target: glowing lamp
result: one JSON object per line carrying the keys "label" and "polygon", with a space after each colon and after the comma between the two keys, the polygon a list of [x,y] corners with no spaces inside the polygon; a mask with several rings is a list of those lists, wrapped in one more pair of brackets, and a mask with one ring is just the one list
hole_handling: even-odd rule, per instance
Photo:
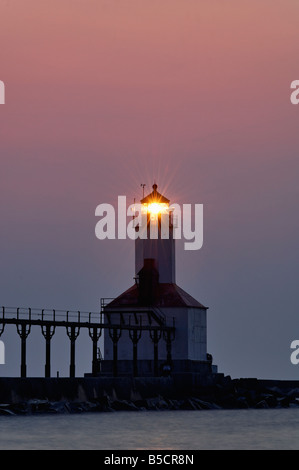
{"label": "glowing lamp", "polygon": [[148,204],[147,208],[147,212],[148,212],[153,215],[159,214],[161,213],[165,213],[167,208],[167,205],[164,203],[153,202],[153,203]]}
{"label": "glowing lamp", "polygon": [[152,218],[159,215],[159,214],[166,213],[169,208],[169,200],[160,194],[157,190],[157,186],[155,183],[153,186],[153,192],[141,200],[142,207],[144,212],[148,213],[151,217]]}

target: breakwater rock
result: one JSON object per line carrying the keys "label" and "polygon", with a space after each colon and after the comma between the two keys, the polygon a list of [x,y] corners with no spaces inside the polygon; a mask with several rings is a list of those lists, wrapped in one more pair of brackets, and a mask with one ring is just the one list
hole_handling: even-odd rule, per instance
{"label": "breakwater rock", "polygon": [[68,413],[99,412],[169,410],[207,410],[230,409],[257,409],[299,407],[299,381],[278,381],[251,379],[232,379],[219,374],[207,379],[196,377],[186,382],[178,382],[177,378],[112,378],[50,379],[35,378],[22,379],[0,378],[0,415],[21,415],[49,413],[54,414]]}

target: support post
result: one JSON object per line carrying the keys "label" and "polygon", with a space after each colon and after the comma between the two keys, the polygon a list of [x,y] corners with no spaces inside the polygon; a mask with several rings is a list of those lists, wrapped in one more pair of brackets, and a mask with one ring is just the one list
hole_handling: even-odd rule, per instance
{"label": "support post", "polygon": [[[138,377],[138,362],[137,347],[138,341],[139,341],[141,337],[142,331],[141,329],[131,329],[133,330],[129,330],[129,335],[132,341],[133,347],[133,373],[134,377]],[[137,317],[135,317],[135,323],[138,323]],[[140,327],[142,321],[140,316]],[[130,323],[130,319],[129,317],[129,321]]]}
{"label": "support post", "polygon": [[174,318],[173,320],[173,328],[166,328],[168,329],[163,332],[164,339],[166,342],[166,349],[167,357],[166,361],[167,365],[171,367],[172,365],[172,342],[175,338],[175,333],[174,322]]}
{"label": "support post", "polygon": [[100,371],[100,365],[98,357],[98,349],[97,344],[100,337],[102,333],[102,328],[92,327],[94,328],[89,328],[89,335],[92,340],[92,374],[93,376],[97,376]]}
{"label": "support post", "polygon": [[170,364],[172,363],[171,345],[170,335],[168,331],[167,334],[166,344],[167,358],[167,363]]}
{"label": "support post", "polygon": [[47,378],[51,377],[51,340],[55,332],[55,326],[51,325],[52,324],[48,324],[46,325],[42,325],[41,330],[42,328],[42,333],[45,339],[46,343],[46,353],[45,372],[45,377]]}
{"label": "support post", "polygon": [[121,336],[121,329],[114,328],[110,328],[109,331],[109,335],[113,342],[113,376],[116,377],[117,377],[118,373],[118,367],[117,360],[118,362],[117,352],[117,348],[119,339]]}
{"label": "support post", "polygon": [[117,341],[113,341],[113,376],[116,377],[118,376],[118,363],[117,365],[118,358],[117,349],[118,343]]}
{"label": "support post", "polygon": [[70,340],[70,378],[74,378],[75,376],[75,342],[79,334],[80,330],[80,328],[73,325],[67,327],[67,334]]}
{"label": "support post", "polygon": [[46,378],[51,376],[51,372],[50,355],[50,345],[51,345],[50,341],[51,341],[47,334],[46,341],[46,355],[45,372],[45,376]]}
{"label": "support post", "polygon": [[157,376],[159,375],[158,360],[158,344],[162,334],[161,330],[156,329],[152,330],[150,329],[149,331],[151,340],[152,340],[154,347],[154,376],[158,377]]}
{"label": "support post", "polygon": [[26,332],[26,325],[22,325],[21,332],[22,330],[21,337],[21,377],[26,377],[27,373],[26,358],[26,341],[27,337]]}
{"label": "support post", "polygon": [[25,378],[27,376],[26,355],[26,341],[31,329],[31,325],[29,324],[23,323],[19,324],[18,322],[17,327],[17,331],[21,339],[21,378]]}
{"label": "support post", "polygon": [[138,376],[137,355],[137,345],[138,341],[137,336],[137,332],[138,331],[134,330],[133,335],[133,372],[134,377]]}

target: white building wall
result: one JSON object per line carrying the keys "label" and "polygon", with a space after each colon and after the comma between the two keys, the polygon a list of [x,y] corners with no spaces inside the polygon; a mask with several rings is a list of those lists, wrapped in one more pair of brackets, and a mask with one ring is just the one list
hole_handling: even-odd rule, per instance
{"label": "white building wall", "polygon": [[[143,268],[145,259],[150,258],[155,259],[157,269],[159,273],[159,283],[175,283],[175,241],[173,238],[173,226],[169,227],[169,238],[161,238],[161,229],[159,226],[158,234],[158,238],[154,239],[150,237],[150,226],[144,227],[139,228],[140,231],[139,236],[135,241],[135,276],[137,276],[140,270]],[[141,234],[146,232],[146,238],[142,238]]]}
{"label": "white building wall", "polygon": [[158,243],[158,259],[157,259],[159,275],[159,283],[175,283],[175,240],[171,239],[166,239],[156,240]]}
{"label": "white building wall", "polygon": [[188,359],[193,360],[206,360],[207,348],[207,317],[205,309],[190,308],[188,311]]}

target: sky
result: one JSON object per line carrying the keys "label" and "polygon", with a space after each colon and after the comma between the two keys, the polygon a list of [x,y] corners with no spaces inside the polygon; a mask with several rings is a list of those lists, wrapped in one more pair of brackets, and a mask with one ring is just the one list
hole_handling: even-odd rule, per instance
{"label": "sky", "polygon": [[[220,372],[233,378],[299,379],[299,367],[290,362],[290,343],[299,337],[298,297],[299,225],[298,221],[299,179],[298,139],[299,107],[290,103],[290,83],[298,78],[299,32],[298,28],[299,4],[293,0],[104,0],[1,0],[0,5],[0,79],[5,85],[5,104],[0,106],[0,306],[98,311],[101,297],[115,297],[133,284],[134,268],[134,243],[130,240],[98,240],[95,236],[95,208],[102,203],[116,204],[118,195],[126,195],[130,203],[142,197],[142,183],[146,194],[155,180],[159,190],[174,203],[204,204],[204,243],[199,251],[185,251],[182,242],[177,242],[177,284],[208,307],[208,350]],[[20,372],[20,342],[15,326],[6,326],[1,339],[5,344],[6,364],[0,366],[0,376],[17,376]],[[32,376],[43,376],[45,345],[39,328],[34,327],[27,340],[27,373]],[[52,374],[69,375],[69,342],[65,331],[56,331],[52,341]],[[76,341],[77,376],[91,371],[91,340],[83,330]]]}

